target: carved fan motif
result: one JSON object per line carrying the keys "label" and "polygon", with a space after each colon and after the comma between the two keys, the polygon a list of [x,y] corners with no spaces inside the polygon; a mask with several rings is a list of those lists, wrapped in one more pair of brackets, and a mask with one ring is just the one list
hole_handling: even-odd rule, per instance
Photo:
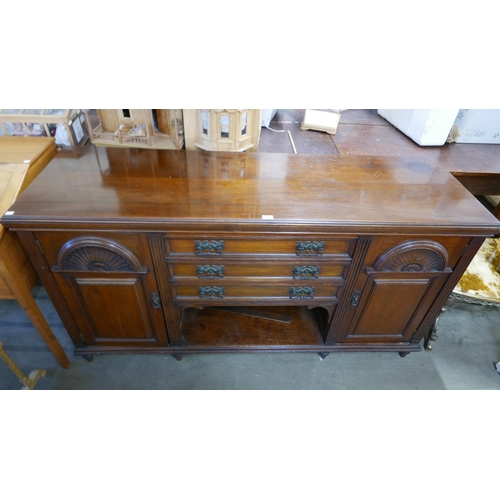
{"label": "carved fan motif", "polygon": [[429,240],[422,240],[418,241],[408,241],[394,247],[377,259],[373,266],[374,271],[397,272],[439,272],[443,271],[447,265],[448,255],[445,248],[437,242]]}
{"label": "carved fan motif", "polygon": [[70,251],[65,257],[63,267],[68,270],[82,270],[107,272],[126,271],[133,271],[131,264],[122,256],[111,250],[95,246],[85,246]]}
{"label": "carved fan motif", "polygon": [[440,271],[444,268],[444,264],[442,256],[432,250],[418,249],[416,250],[411,250],[397,255],[393,257],[387,262],[383,266],[380,270],[382,271],[405,272],[419,272]]}

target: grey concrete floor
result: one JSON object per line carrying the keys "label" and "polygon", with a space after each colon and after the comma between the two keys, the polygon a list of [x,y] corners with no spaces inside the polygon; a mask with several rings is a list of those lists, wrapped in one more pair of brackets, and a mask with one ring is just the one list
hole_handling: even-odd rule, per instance
{"label": "grey concrete floor", "polygon": [[[314,353],[214,354],[191,354],[178,361],[169,355],[152,354],[144,355],[96,355],[92,364],[72,354],[73,346],[44,288],[38,285],[33,288],[32,294],[72,363],[68,369],[61,369],[18,303],[14,301],[0,300],[0,337],[6,351],[24,373],[28,374],[34,369],[46,369],[48,374],[37,383],[36,390],[63,389],[82,389],[93,390],[106,389],[237,390],[345,390],[445,390],[483,390],[500,389],[500,377],[493,364],[500,360],[500,308],[466,304],[455,304],[440,321],[440,336],[432,352],[423,351],[401,358],[395,353],[332,353],[323,361]],[[0,361],[0,389],[15,390],[21,387],[16,377],[4,363]]]}

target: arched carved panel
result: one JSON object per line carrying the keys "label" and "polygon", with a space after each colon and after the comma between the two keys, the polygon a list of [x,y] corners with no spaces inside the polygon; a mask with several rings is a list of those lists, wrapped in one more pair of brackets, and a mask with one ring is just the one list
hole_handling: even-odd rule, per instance
{"label": "arched carved panel", "polygon": [[104,272],[131,272],[141,270],[142,266],[137,256],[127,248],[115,241],[103,238],[95,237],[76,237],[64,244],[59,253],[58,258],[58,265],[61,270]]}
{"label": "arched carved panel", "polygon": [[387,251],[377,259],[373,266],[374,271],[391,272],[441,272],[446,269],[448,261],[448,254],[445,248],[440,244],[434,241],[428,240],[423,240],[419,241],[408,241],[394,247]]}

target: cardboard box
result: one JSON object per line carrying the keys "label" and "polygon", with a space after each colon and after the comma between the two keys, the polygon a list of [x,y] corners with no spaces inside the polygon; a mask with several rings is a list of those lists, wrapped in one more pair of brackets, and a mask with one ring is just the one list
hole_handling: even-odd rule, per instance
{"label": "cardboard box", "polygon": [[454,124],[457,130],[460,135],[456,138],[454,142],[459,143],[473,143],[500,144],[500,110],[488,109],[489,110],[467,109],[460,109]]}
{"label": "cardboard box", "polygon": [[458,109],[379,109],[378,114],[384,118],[418,144],[422,146],[436,146],[443,145],[446,141],[459,111]]}

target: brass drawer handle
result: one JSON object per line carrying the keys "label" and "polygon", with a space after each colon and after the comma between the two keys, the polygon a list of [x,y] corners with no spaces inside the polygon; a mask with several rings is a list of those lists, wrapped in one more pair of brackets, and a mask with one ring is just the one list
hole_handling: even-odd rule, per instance
{"label": "brass drawer handle", "polygon": [[322,256],[325,246],[325,242],[309,241],[304,242],[298,241],[296,246],[297,256]]}
{"label": "brass drawer handle", "polygon": [[290,299],[295,300],[299,300],[310,299],[314,298],[314,295],[315,287],[291,287],[289,292],[290,296]]}
{"label": "brass drawer handle", "polygon": [[225,244],[224,240],[217,241],[215,240],[206,240],[202,241],[195,241],[195,255],[222,255]]}
{"label": "brass drawer handle", "polygon": [[293,271],[293,278],[297,280],[312,279],[318,279],[320,270],[320,266],[294,266]]}
{"label": "brass drawer handle", "polygon": [[219,279],[224,278],[224,265],[205,265],[203,266],[198,264],[197,269],[198,277],[201,279]]}
{"label": "brass drawer handle", "polygon": [[200,299],[223,299],[224,297],[224,287],[210,286],[202,287],[201,285],[199,288],[199,295]]}

